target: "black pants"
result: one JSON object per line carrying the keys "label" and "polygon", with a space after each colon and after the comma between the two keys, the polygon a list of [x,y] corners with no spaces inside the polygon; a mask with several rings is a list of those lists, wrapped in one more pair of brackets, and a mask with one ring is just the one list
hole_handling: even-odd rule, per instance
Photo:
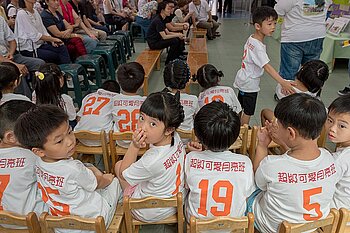
{"label": "black pants", "polygon": [[150,49],[163,49],[169,47],[170,47],[167,58],[165,62],[165,64],[167,64],[171,61],[177,59],[182,53],[184,46],[184,41],[179,39],[180,38],[171,38],[173,39],[168,39],[164,40],[164,39],[161,40],[156,43],[148,43]]}

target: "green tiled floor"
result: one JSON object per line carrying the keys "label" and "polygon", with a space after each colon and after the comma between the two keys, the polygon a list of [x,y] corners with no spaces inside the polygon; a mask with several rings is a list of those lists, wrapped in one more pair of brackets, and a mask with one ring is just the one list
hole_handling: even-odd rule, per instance
{"label": "green tiled floor", "polygon": [[[235,75],[241,64],[241,59],[244,45],[246,40],[253,31],[253,26],[247,26],[247,19],[218,19],[221,23],[219,30],[223,36],[207,43],[209,56],[209,62],[224,72],[225,77],[222,78],[221,84],[233,87],[232,86]],[[331,73],[329,78],[325,85],[323,92],[322,90],[321,98],[327,107],[337,96],[337,91],[341,89],[349,83],[349,76],[347,72],[347,60],[336,60],[335,70]],[[265,108],[271,108],[273,109],[276,104],[273,98],[273,95],[276,84],[272,78],[265,74],[262,78],[261,83],[261,90],[258,97],[258,101],[255,116],[251,118],[250,125],[260,125],[260,111]],[[278,42],[272,38],[266,38],[265,43],[267,46],[267,51],[271,61],[271,65],[278,71],[279,65],[280,47]],[[162,90],[164,86],[162,73],[164,68],[165,55],[165,51],[162,55],[161,71],[154,71],[149,80],[149,85],[150,89],[149,93]],[[144,43],[136,42],[136,54],[134,54],[131,60],[135,60],[138,55],[148,44]],[[199,88],[192,88],[193,94],[198,94]]]}

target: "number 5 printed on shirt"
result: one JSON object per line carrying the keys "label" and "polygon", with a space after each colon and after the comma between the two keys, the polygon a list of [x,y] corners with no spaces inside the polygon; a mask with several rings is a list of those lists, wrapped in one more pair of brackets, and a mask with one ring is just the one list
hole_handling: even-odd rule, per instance
{"label": "number 5 printed on shirt", "polygon": [[2,200],[4,192],[9,183],[10,179],[10,175],[0,175],[0,210],[3,210],[3,207]]}
{"label": "number 5 printed on shirt", "polygon": [[312,221],[320,219],[323,215],[320,208],[321,208],[319,203],[315,202],[316,203],[310,203],[311,201],[311,197],[315,195],[323,193],[322,192],[322,187],[318,187],[316,188],[305,190],[303,192],[303,208],[307,210],[308,211],[315,210],[317,216],[311,216],[311,214],[303,214],[303,218],[307,221]]}
{"label": "number 5 printed on shirt", "polygon": [[[110,102],[110,98],[102,97],[95,98],[97,97],[93,96],[91,96],[93,97],[88,98],[84,107],[84,110],[83,115],[98,115],[100,114],[100,110],[106,105]],[[98,105],[95,105],[95,104],[97,100]]]}
{"label": "number 5 printed on shirt", "polygon": [[[214,216],[226,216],[230,214],[232,203],[232,199],[234,187],[233,186],[229,181],[225,180],[220,180],[215,183],[210,185],[213,186],[212,193],[208,193],[209,181],[208,179],[204,179],[200,181],[199,186],[200,191],[201,189],[200,198],[200,206],[198,209],[198,214],[200,214],[204,216],[208,216],[207,203],[212,203],[211,199],[212,200],[221,205],[214,206],[210,208],[210,213]],[[221,196],[220,195],[220,189],[225,189],[225,195]],[[211,200],[208,200],[209,197]],[[221,209],[223,210],[218,210]]]}
{"label": "number 5 printed on shirt", "polygon": [[51,208],[50,206],[50,211],[53,216],[61,216],[70,215],[70,209],[69,205],[54,201],[51,196],[52,195],[60,195],[59,191],[57,189],[53,189],[49,187],[43,187],[38,181],[38,187],[41,191],[42,195],[42,199],[46,204],[49,199],[55,207],[62,207],[62,210],[60,210],[56,208]]}

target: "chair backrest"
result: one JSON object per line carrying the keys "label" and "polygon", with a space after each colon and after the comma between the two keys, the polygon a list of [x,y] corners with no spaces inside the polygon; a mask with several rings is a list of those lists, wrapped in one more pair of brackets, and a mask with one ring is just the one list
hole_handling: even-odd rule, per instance
{"label": "chair backrest", "polygon": [[22,227],[26,227],[28,229],[11,229],[1,226],[0,227],[0,232],[5,233],[35,233],[41,233],[40,226],[37,216],[34,212],[31,212],[26,215],[20,215],[6,211],[0,211],[0,224],[10,225]]}
{"label": "chair backrest", "polygon": [[197,219],[193,216],[191,216],[190,223],[190,233],[195,233],[203,231],[212,230],[222,230],[220,231],[227,230],[231,230],[229,231],[238,230],[245,230],[242,232],[253,233],[254,233],[254,216],[252,213],[248,213],[248,216],[245,216],[241,218],[222,217],[218,217],[213,219],[207,220],[201,220]]}
{"label": "chair backrest", "polygon": [[75,153],[90,154],[101,154],[103,157],[103,159],[105,170],[108,174],[110,171],[110,159],[107,141],[107,136],[105,131],[103,130],[99,132],[95,132],[91,131],[82,130],[80,131],[75,131],[74,133],[75,137],[79,140],[88,140],[99,141],[101,142],[101,146],[87,146],[80,142],[77,144]]}
{"label": "chair backrest", "polygon": [[57,228],[73,230],[85,230],[94,231],[97,233],[106,233],[106,228],[104,219],[101,215],[96,218],[84,218],[77,216],[68,216],[70,215],[60,217],[56,216],[49,215],[47,212],[43,212],[40,217],[40,225],[43,233],[55,233],[54,229]]}
{"label": "chair backrest", "polygon": [[239,135],[237,139],[229,148],[229,150],[237,150],[242,154],[247,154],[248,140],[248,125],[245,124],[244,126],[241,126]]}
{"label": "chair backrest", "polygon": [[[124,156],[128,148],[125,148],[120,146],[115,142],[119,140],[131,141],[132,139],[133,132],[132,131],[120,132],[114,132],[112,129],[109,133],[109,142],[111,162],[111,166],[112,168],[114,167],[116,162]],[[148,149],[149,148],[148,146],[145,148],[143,148],[139,150],[138,156],[142,156]]]}
{"label": "chair backrest", "polygon": [[337,226],[339,219],[339,211],[335,209],[331,209],[331,210],[329,214],[326,218],[313,221],[305,223],[290,223],[286,221],[283,221],[280,227],[279,233],[298,233],[312,230],[322,228],[322,232],[325,233],[335,233],[337,228]]}
{"label": "chair backrest", "polygon": [[324,149],[326,142],[327,135],[327,131],[324,125],[323,127],[321,133],[317,141],[317,143],[319,147],[323,147]]}
{"label": "chair backrest", "polygon": [[339,222],[336,233],[346,233],[350,232],[350,210],[343,208],[342,208],[339,210],[340,214],[340,216]]}
{"label": "chair backrest", "polygon": [[193,128],[192,130],[183,130],[178,128],[177,130],[176,128],[176,131],[179,135],[181,139],[190,139],[191,141],[195,141],[196,139]]}
{"label": "chair backrest", "polygon": [[[183,233],[183,224],[184,220],[183,209],[182,194],[180,191],[176,196],[169,198],[161,199],[163,198],[149,197],[141,199],[133,199],[128,197],[124,197],[123,206],[125,215],[126,233],[132,233],[134,228],[138,228],[139,225],[148,224],[163,224],[178,223],[178,233]],[[177,207],[177,212],[176,217],[172,216],[168,218],[161,221],[149,223],[144,223],[133,219],[131,211],[133,209],[157,208],[167,208],[169,207]]]}

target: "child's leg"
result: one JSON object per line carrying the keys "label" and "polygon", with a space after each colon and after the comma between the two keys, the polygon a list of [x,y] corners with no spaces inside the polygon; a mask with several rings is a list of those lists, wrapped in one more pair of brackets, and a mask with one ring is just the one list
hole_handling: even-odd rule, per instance
{"label": "child's leg", "polygon": [[250,115],[246,115],[243,111],[241,117],[241,123],[242,127],[244,124],[248,124],[249,126],[250,119]]}
{"label": "child's leg", "polygon": [[239,91],[238,96],[238,100],[240,103],[243,110],[242,109],[241,120],[241,125],[248,124],[249,126],[250,117],[254,114],[256,106],[257,96],[258,92],[249,93],[247,92]]}
{"label": "child's leg", "polygon": [[120,171],[121,161],[118,161],[115,165],[115,172],[116,176],[118,179],[120,183],[121,187],[123,191],[129,186],[130,186],[125,180],[120,177]]}
{"label": "child's leg", "polygon": [[263,109],[261,112],[261,125],[264,126],[265,126],[265,124],[266,120],[270,122],[273,120],[274,116],[274,114],[272,110],[270,109]]}

